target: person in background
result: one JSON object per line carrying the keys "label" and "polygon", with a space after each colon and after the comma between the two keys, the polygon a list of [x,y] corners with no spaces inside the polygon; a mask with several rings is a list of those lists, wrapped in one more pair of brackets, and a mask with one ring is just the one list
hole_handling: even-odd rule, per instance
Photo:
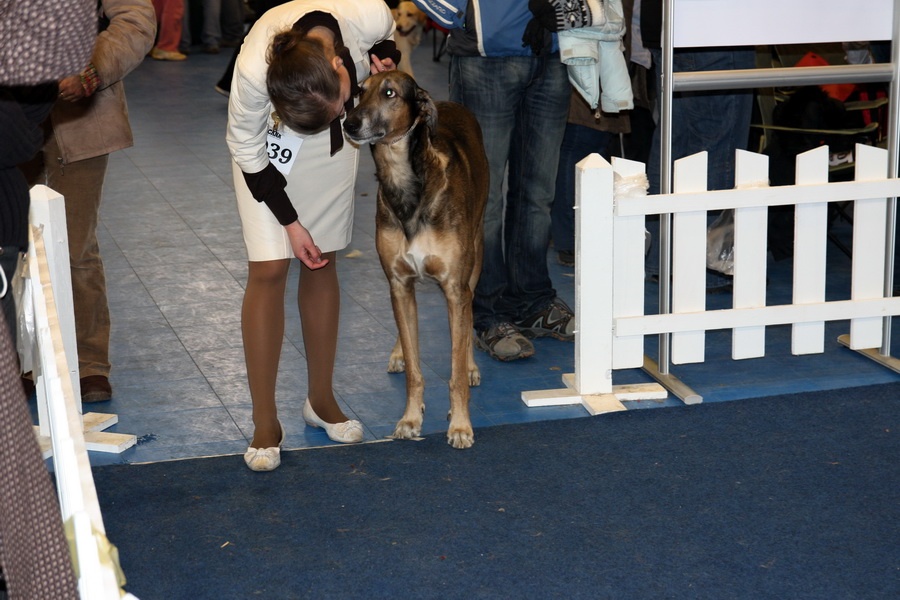
{"label": "person in background", "polygon": [[0,23],[4,36],[0,49],[0,221],[0,292],[5,319],[0,317],[0,471],[3,475],[0,499],[0,596],[12,598],[36,598],[75,599],[79,597],[77,581],[60,517],[60,509],[53,483],[42,458],[22,384],[13,338],[14,324],[9,316],[15,314],[9,282],[28,243],[29,193],[25,175],[15,166],[32,158],[40,149],[43,138],[40,125],[52,108],[57,95],[57,80],[81,68],[89,59],[96,36],[97,21],[94,3],[81,0],[11,0],[0,4]]}
{"label": "person in background", "polygon": [[220,25],[221,33],[220,46],[224,48],[235,48],[239,47],[245,32],[245,5],[244,0],[221,0],[221,16]]}
{"label": "person in background", "polygon": [[[631,133],[631,111],[608,113],[593,109],[577,91],[573,89],[570,100],[568,120],[560,151],[559,165],[556,182],[556,192],[551,212],[551,235],[558,262],[565,266],[575,266],[575,165],[589,154],[598,153],[608,160],[614,155],[621,157],[625,150],[620,145],[620,136]],[[647,69],[631,61],[629,67],[635,106],[647,106]],[[633,0],[622,0],[625,23],[631,23]],[[626,59],[630,57],[632,44],[632,30],[630,26],[626,31],[624,42]],[[604,83],[600,80],[601,90]]]}
{"label": "person in background", "polygon": [[222,0],[202,0],[193,3],[189,0],[185,0],[181,38],[179,48],[181,53],[190,55],[192,44],[197,40],[193,40],[193,34],[191,25],[192,17],[192,9],[201,8],[201,17],[200,42],[203,46],[203,52],[209,54],[218,54],[220,50],[220,43],[222,34],[221,27]]}
{"label": "person in background", "polygon": [[183,61],[188,57],[179,51],[182,35],[182,27],[185,10],[185,0],[153,0],[153,5],[156,14],[158,27],[158,39],[150,54],[152,59],[166,61]]}
{"label": "person in background", "polygon": [[[214,86],[216,92],[226,97],[229,95],[233,78],[234,70],[238,55],[239,55],[245,34],[244,34],[235,46],[231,59],[225,70],[219,80]],[[273,7],[284,3],[289,0],[257,0],[252,3],[253,11],[252,19],[250,23],[250,27],[268,10]]]}
{"label": "person in background", "polygon": [[566,68],[560,60],[556,35],[540,26],[529,28],[531,39],[523,40],[533,17],[525,0],[496,0],[492,2],[468,1],[464,26],[449,30],[448,51],[450,55],[450,98],[472,110],[482,128],[490,170],[490,191],[484,219],[484,261],[473,304],[476,346],[498,361],[509,361],[531,357],[536,350],[528,337],[548,336],[569,341],[574,339],[575,321],[571,309],[558,297],[550,279],[547,260],[550,237],[550,210],[554,195],[560,148],[565,130],[571,89]]}
{"label": "person in background", "polygon": [[[81,67],[93,48],[96,23],[94,8],[76,0],[36,0],[32,2],[12,1],[0,5],[0,17],[8,35],[0,47],[0,135],[0,302],[4,324],[0,326],[9,328],[15,345],[15,311],[11,283],[19,262],[28,245],[29,194],[27,178],[17,166],[32,159],[40,150],[42,139],[41,125],[52,108],[58,92],[56,79]],[[71,18],[62,36],[50,23],[45,27],[20,27],[12,24],[27,22],[41,23],[40,19],[47,11]]]}
{"label": "person in background", "polygon": [[[750,126],[753,104],[753,90],[731,90],[688,93],[676,93],[672,100],[672,124],[671,161],[702,151],[708,151],[708,190],[732,189],[734,185],[736,149],[746,150],[749,142]],[[706,48],[678,48],[673,53],[673,72],[751,69],[756,67],[756,56],[754,47]],[[641,34],[644,46],[650,49],[659,76],[662,57],[661,43],[662,31],[662,0],[636,0],[636,10],[640,11]],[[661,128],[657,127],[654,132],[647,172],[651,194],[661,193],[660,139]],[[658,220],[648,221],[652,242],[648,255],[647,276],[652,281],[658,278]],[[732,291],[731,279],[709,270],[706,284],[708,293],[723,293]]]}
{"label": "person in background", "polygon": [[400,58],[393,41],[394,21],[383,0],[295,0],[266,11],[249,31],[238,57],[229,99],[227,141],[232,156],[235,189],[250,266],[242,309],[242,332],[249,387],[253,408],[254,437],[244,457],[248,469],[267,472],[280,466],[280,448],[286,436],[278,418],[275,396],[277,376],[284,332],[284,294],[292,257],[301,260],[298,299],[309,381],[308,393],[302,412],[307,425],[323,428],[331,440],[345,443],[360,442],[364,436],[360,421],[348,419],[337,403],[332,386],[340,308],[340,290],[337,277],[336,252],[349,244],[353,220],[354,186],[358,165],[358,148],[344,143],[341,122],[359,90],[358,83],[373,72],[396,68]]}
{"label": "person in background", "polygon": [[101,25],[90,61],[77,72],[59,80],[59,96],[45,125],[47,136],[42,152],[28,169],[32,184],[41,183],[63,195],[65,202],[81,393],[82,402],[105,401],[111,399],[109,344],[110,322],[105,275],[97,237],[97,230],[103,185],[110,153],[134,145],[122,79],[139,65],[153,45],[156,28],[156,16],[150,0],[101,0]]}

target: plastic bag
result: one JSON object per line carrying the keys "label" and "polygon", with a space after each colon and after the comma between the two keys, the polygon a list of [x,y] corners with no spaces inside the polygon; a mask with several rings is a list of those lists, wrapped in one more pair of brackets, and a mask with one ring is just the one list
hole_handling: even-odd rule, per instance
{"label": "plastic bag", "polygon": [[727,275],[733,275],[734,263],[734,209],[722,210],[718,218],[707,228],[707,267]]}
{"label": "plastic bag", "polygon": [[27,270],[27,262],[28,258],[26,254],[21,254],[17,269],[10,283],[16,308],[16,324],[17,328],[16,347],[19,357],[19,362],[22,373],[26,373],[32,370],[32,350],[34,346],[36,337],[34,307],[32,289],[32,282]]}

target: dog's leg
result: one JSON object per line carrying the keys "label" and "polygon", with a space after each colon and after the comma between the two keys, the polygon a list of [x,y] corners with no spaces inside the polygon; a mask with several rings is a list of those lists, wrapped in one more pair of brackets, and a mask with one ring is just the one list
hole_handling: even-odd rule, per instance
{"label": "dog's leg", "polygon": [[449,444],[455,448],[462,449],[471,447],[474,443],[474,435],[471,424],[469,410],[471,370],[470,365],[474,365],[474,361],[470,362],[473,331],[472,295],[468,288],[468,282],[451,281],[443,283],[443,287],[447,300],[450,324],[451,342],[451,374],[449,386],[450,406],[450,422],[447,435]]}
{"label": "dog's leg", "polygon": [[419,358],[417,315],[414,282],[412,278],[400,280],[395,278],[390,281],[391,298],[395,319],[398,329],[398,340],[405,362],[407,390],[407,401],[404,415],[395,427],[394,438],[409,439],[419,436],[423,419],[424,405],[423,397],[424,391],[424,379],[421,372]]}

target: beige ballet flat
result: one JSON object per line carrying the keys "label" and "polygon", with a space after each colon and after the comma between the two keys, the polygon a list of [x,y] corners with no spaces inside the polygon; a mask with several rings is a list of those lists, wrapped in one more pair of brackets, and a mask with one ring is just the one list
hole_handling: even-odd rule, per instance
{"label": "beige ballet flat", "polygon": [[281,429],[281,438],[277,447],[259,448],[249,447],[244,456],[245,462],[250,469],[254,471],[272,471],[280,466],[280,449],[283,444],[285,437],[284,427],[279,424]]}
{"label": "beige ballet flat", "polygon": [[319,418],[312,408],[308,397],[304,404],[302,412],[304,419],[308,425],[319,428],[323,428],[328,436],[333,441],[343,443],[354,443],[362,441],[364,437],[364,433],[361,423],[357,420],[349,420],[341,423],[333,424],[328,423]]}

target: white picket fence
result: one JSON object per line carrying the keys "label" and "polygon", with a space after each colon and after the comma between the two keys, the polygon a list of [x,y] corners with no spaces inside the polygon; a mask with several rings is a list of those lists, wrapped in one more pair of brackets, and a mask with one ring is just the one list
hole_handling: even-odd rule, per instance
{"label": "white picket fence", "polygon": [[[881,345],[885,317],[900,314],[900,297],[884,297],[888,202],[900,195],[900,180],[888,178],[888,152],[882,149],[859,145],[855,149],[856,170],[855,181],[828,183],[828,147],[820,147],[798,156],[795,185],[768,187],[768,156],[737,151],[735,190],[707,191],[707,156],[705,151],[674,162],[673,194],[616,196],[615,177],[633,178],[644,175],[644,164],[615,158],[612,165],[594,153],[576,165],[576,333],[574,374],[563,376],[567,389],[522,392],[522,400],[530,406],[583,402],[592,414],[623,409],[618,400],[640,397],[658,397],[659,388],[650,386],[637,392],[613,387],[613,370],[645,366],[644,336],[670,334],[672,364],[704,362],[706,331],[731,329],[733,360],[765,356],[766,326],[791,324],[791,353],[797,356],[824,352],[826,321],[850,320],[849,348],[870,349]],[[672,214],[672,258],[671,311],[665,314],[644,314],[644,244],[645,216],[658,214]],[[767,207],[795,204],[794,273],[792,303],[766,306]],[[733,308],[706,309],[707,211],[735,208]],[[852,280],[850,300],[825,300],[828,202],[849,201],[853,203]]]}
{"label": "white picket fence", "polygon": [[52,457],[62,521],[71,532],[71,545],[78,583],[81,600],[116,600],[135,597],[122,591],[116,551],[107,539],[87,451],[120,452],[135,444],[135,435],[101,431],[117,422],[116,414],[82,413],[64,201],[60,194],[40,184],[31,189],[29,249],[27,259],[26,307],[22,307],[25,323],[23,334],[18,340],[21,363],[35,375],[39,423],[34,429],[45,457]]}

